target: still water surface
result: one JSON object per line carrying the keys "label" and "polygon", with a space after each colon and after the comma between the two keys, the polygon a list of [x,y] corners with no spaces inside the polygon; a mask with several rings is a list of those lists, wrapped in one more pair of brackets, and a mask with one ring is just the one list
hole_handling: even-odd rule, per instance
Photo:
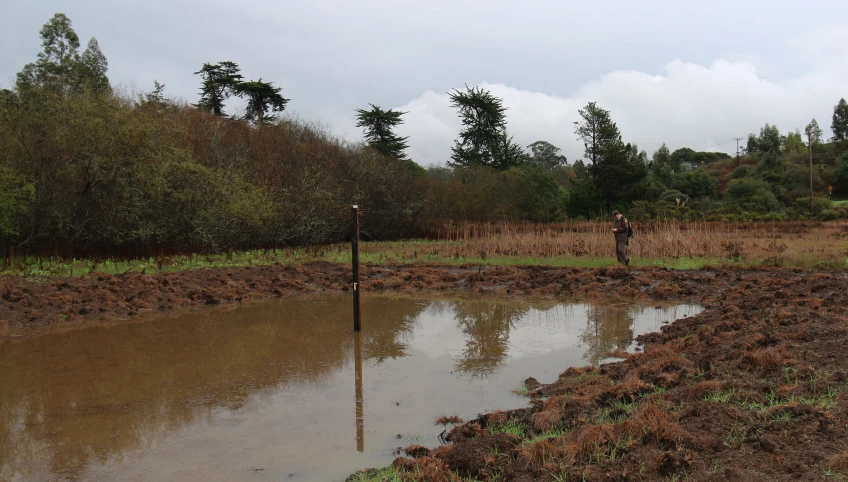
{"label": "still water surface", "polygon": [[444,427],[433,425],[437,415],[455,415],[468,419],[486,411],[527,406],[527,399],[512,393],[530,375],[548,384],[569,366],[601,363],[614,348],[634,349],[633,337],[702,310],[694,305],[655,306],[567,303],[550,300],[480,298],[422,298],[382,295],[363,296],[363,330],[358,337],[352,331],[350,296],[325,295],[155,317],[129,322],[93,325],[59,332],[33,332],[22,338],[0,338],[0,480],[188,481],[235,480],[340,480],[358,469],[391,463],[394,449],[416,443],[434,447]]}

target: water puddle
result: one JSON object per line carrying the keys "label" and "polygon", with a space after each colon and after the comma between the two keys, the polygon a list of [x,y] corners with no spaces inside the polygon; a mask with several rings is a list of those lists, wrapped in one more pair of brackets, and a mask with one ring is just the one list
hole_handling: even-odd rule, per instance
{"label": "water puddle", "polygon": [[544,300],[480,298],[419,298],[384,295],[363,296],[363,330],[358,337],[352,331],[350,296],[326,295],[199,311],[130,322],[101,324],[60,332],[32,333],[25,337],[0,339],[0,480],[190,481],[235,480],[340,480],[358,469],[391,463],[394,448],[416,444],[435,446],[444,427],[433,424],[437,416],[454,414],[466,419],[487,411],[527,406],[527,399],[513,393],[529,375],[546,384],[571,365],[598,364],[614,348],[634,349],[634,336],[659,329],[665,323],[701,312],[701,307],[690,305],[581,304]]}

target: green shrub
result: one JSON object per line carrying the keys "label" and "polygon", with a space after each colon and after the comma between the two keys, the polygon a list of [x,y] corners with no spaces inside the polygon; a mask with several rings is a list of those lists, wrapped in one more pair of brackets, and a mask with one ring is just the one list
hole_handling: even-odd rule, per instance
{"label": "green shrub", "polygon": [[717,180],[709,175],[703,169],[694,171],[676,174],[672,178],[671,187],[693,198],[711,196],[716,194],[719,184]]}
{"label": "green shrub", "polygon": [[836,209],[825,209],[819,213],[815,216],[817,220],[823,221],[827,221],[839,219],[844,216],[844,212]]}
{"label": "green shrub", "polygon": [[[820,215],[823,211],[831,209],[832,205],[831,200],[826,197],[814,197],[812,209],[813,217]],[[795,200],[794,206],[799,213],[804,212],[808,217],[810,212],[810,197],[800,197]]]}
{"label": "green shrub", "polygon": [[660,201],[670,202],[676,204],[682,203],[689,200],[689,196],[677,190],[671,189],[673,190],[667,190],[661,193],[660,197]]}
{"label": "green shrub", "polygon": [[22,217],[26,212],[34,194],[34,187],[32,183],[27,181],[24,177],[12,168],[0,166],[0,240],[20,234],[23,221]]}
{"label": "green shrub", "polygon": [[752,171],[752,167],[748,165],[740,165],[735,169],[731,172],[729,177],[732,179],[738,179],[743,178],[749,176]]}
{"label": "green shrub", "polygon": [[738,209],[749,212],[756,213],[763,213],[779,211],[783,208],[773,193],[769,184],[762,180],[754,179],[730,180],[723,194],[726,208],[735,210]]}

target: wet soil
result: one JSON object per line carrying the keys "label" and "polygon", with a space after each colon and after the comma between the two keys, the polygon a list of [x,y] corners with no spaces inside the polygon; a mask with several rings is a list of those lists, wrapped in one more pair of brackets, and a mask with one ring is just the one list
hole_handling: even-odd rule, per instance
{"label": "wet soil", "polygon": [[[322,262],[300,265],[285,265],[187,271],[175,273],[110,275],[96,273],[83,277],[50,279],[35,281],[9,276],[0,276],[0,328],[40,327],[74,321],[109,318],[121,318],[147,312],[159,312],[220,303],[235,303],[253,300],[310,293],[341,292],[350,290],[351,270],[349,266]],[[661,269],[627,270],[621,267],[590,269],[569,268],[450,266],[383,265],[360,267],[361,289],[373,292],[482,292],[500,295],[527,295],[564,297],[578,299],[611,297],[623,300],[663,299],[708,302],[722,298],[725,293],[750,280],[770,278],[804,278],[804,273],[788,270],[718,272],[707,270],[685,272]]]}
{"label": "wet soil", "polygon": [[[696,302],[707,308],[700,314],[674,322],[660,332],[639,337],[644,351],[635,354],[617,353],[622,361],[595,368],[568,368],[554,383],[531,388],[527,408],[484,414],[449,431],[442,447],[413,447],[393,464],[409,480],[609,480],[821,480],[848,475],[848,339],[848,272],[841,270],[811,272],[791,269],[670,271],[665,269],[501,267],[375,266],[362,268],[362,289],[373,291],[458,291],[571,298],[611,298],[624,301],[657,299]],[[229,269],[150,275],[97,275],[39,283],[8,277],[0,278],[0,328],[49,326],[67,321],[126,316],[144,312],[307,293],[349,290],[350,267],[320,263],[303,265]]]}

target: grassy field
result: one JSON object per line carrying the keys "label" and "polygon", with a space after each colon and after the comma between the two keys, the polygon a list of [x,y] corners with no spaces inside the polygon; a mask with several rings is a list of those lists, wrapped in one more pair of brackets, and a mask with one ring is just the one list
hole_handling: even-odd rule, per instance
{"label": "grassy field", "polygon": [[[630,244],[631,267],[655,266],[676,269],[697,269],[706,265],[769,266],[790,266],[803,268],[848,267],[848,221],[827,222],[802,222],[721,224],[717,223],[682,223],[668,222],[634,225],[635,235]],[[461,226],[446,225],[440,232],[437,240],[416,240],[360,243],[360,261],[364,264],[408,263],[449,265],[454,264],[571,266],[576,267],[599,267],[615,265],[614,244],[609,223],[584,222],[553,224],[468,224]],[[96,272],[115,274],[132,272],[151,273],[214,268],[316,262],[351,263],[351,250],[349,242],[311,247],[248,251],[203,255],[175,256],[129,260],[110,259],[96,260],[91,259],[23,258],[8,260],[0,273],[35,278],[62,276],[81,276]]]}

